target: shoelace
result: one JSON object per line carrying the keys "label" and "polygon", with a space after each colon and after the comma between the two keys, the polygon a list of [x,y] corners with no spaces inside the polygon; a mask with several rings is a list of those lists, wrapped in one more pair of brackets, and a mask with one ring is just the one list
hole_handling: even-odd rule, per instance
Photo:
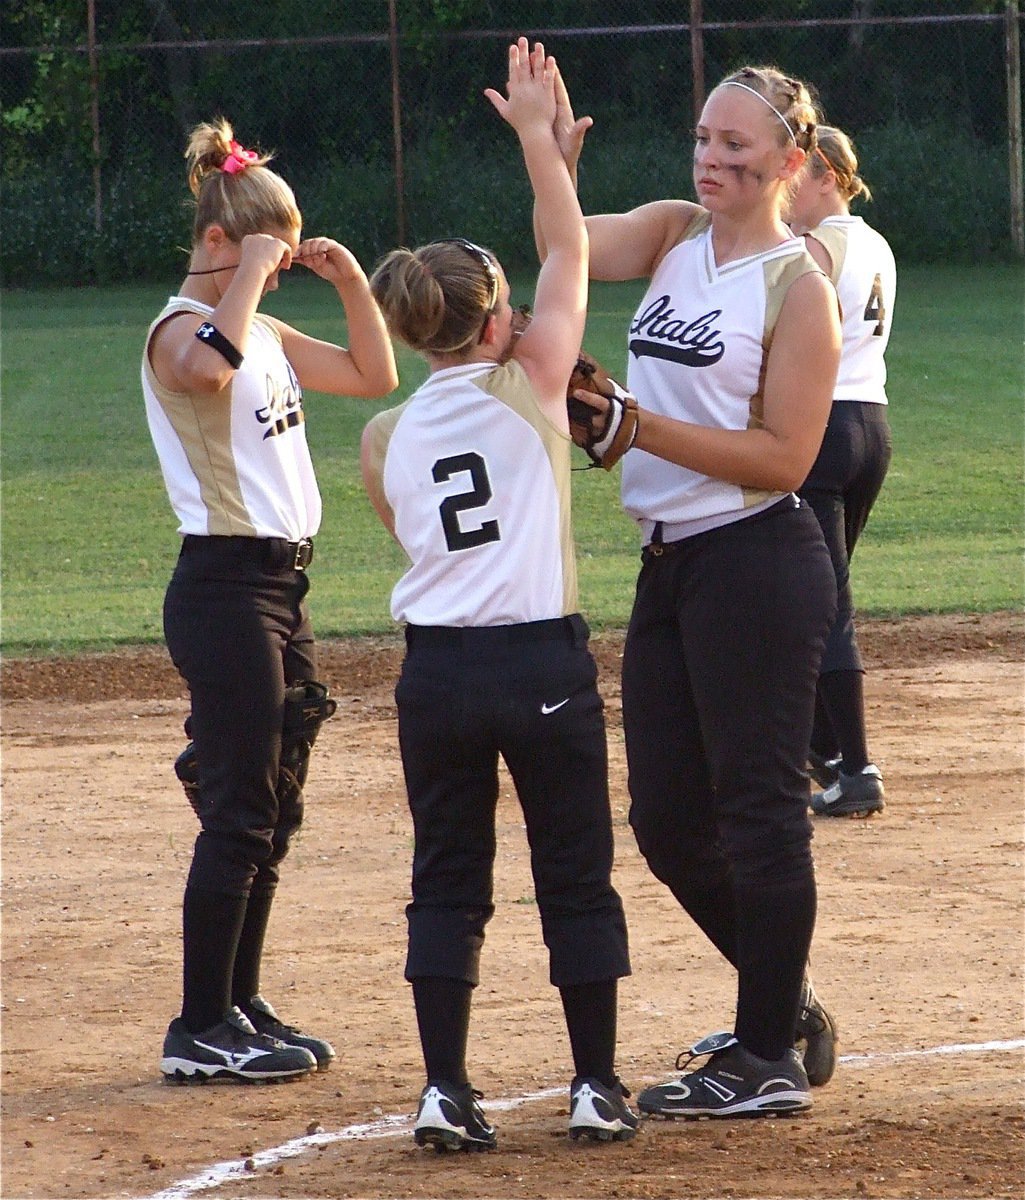
{"label": "shoelace", "polygon": [[[297,1035],[302,1036],[302,1032],[300,1028],[287,1024],[276,1017],[268,1019],[268,1027],[277,1031],[278,1030],[287,1035]],[[281,1033],[275,1032],[270,1036],[280,1037]]]}
{"label": "shoelace", "polygon": [[233,1006],[225,1019],[225,1023],[231,1026],[242,1035],[249,1036],[257,1035],[257,1031],[248,1018],[237,1006]]}
{"label": "shoelace", "polygon": [[827,1025],[825,1020],[821,1013],[810,1007],[806,1006],[802,1006],[799,1020],[799,1024],[806,1026],[806,1030],[801,1030],[800,1033],[806,1033],[817,1034],[825,1032]]}
{"label": "shoelace", "polygon": [[675,1062],[675,1070],[681,1073],[686,1073],[691,1063],[705,1055],[694,1054],[689,1050],[679,1052]]}
{"label": "shoelace", "polygon": [[737,1040],[732,1033],[726,1031],[709,1035],[699,1041],[687,1050],[678,1054],[675,1065],[676,1070],[685,1073],[692,1062],[699,1058],[709,1056],[709,1064],[721,1052],[725,1051],[737,1044]]}
{"label": "shoelace", "polygon": [[484,1130],[491,1130],[492,1128],[479,1102],[484,1098],[483,1092],[475,1088],[471,1087],[471,1109],[474,1117],[480,1124]]}

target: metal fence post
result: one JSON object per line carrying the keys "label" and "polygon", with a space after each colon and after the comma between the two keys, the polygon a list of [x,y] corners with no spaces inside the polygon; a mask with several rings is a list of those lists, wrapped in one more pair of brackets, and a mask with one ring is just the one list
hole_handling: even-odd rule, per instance
{"label": "metal fence post", "polygon": [[405,245],[404,182],[404,166],[402,134],[398,26],[396,7],[396,0],[389,0],[389,33],[391,68],[393,143],[395,178],[396,219],[397,245]]}
{"label": "metal fence post", "polygon": [[92,170],[94,197],[94,227],[97,234],[102,233],[102,181],[100,159],[99,84],[98,62],[96,47],[95,0],[87,0],[87,31],[89,74],[90,118],[92,133],[92,151],[93,161]]}
{"label": "metal fence post", "polygon": [[1017,0],[1007,0],[1005,28],[1006,40],[1006,63],[1008,106],[1008,133],[1011,235],[1014,246],[1019,257],[1025,257],[1025,221],[1023,195],[1023,173],[1021,79],[1019,13]]}
{"label": "metal fence post", "polygon": [[690,0],[690,30],[692,65],[694,122],[697,126],[703,108],[705,97],[703,31],[702,24],[702,0]]}

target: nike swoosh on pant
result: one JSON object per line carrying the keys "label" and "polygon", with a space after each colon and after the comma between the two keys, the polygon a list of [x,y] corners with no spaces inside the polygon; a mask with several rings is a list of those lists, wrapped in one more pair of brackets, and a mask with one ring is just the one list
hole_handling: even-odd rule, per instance
{"label": "nike swoosh on pant", "polygon": [[549,705],[546,703],[542,703],[541,712],[544,715],[548,715],[556,711],[569,702],[569,697],[554,705]]}

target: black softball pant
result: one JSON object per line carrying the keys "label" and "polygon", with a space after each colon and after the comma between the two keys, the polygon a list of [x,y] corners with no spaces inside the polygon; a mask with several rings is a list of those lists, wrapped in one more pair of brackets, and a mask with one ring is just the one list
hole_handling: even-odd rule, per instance
{"label": "black softball pant", "polygon": [[752,1052],[776,1060],[792,1043],[799,996],[814,924],[816,899],[805,767],[812,725],[819,660],[836,604],[835,580],[822,534],[811,510],[791,497],[760,514],[666,546],[645,548],[624,649],[622,698],[631,803],[630,820],[640,850],[651,868],[739,973],[736,1037]]}
{"label": "black softball pant", "polygon": [[279,820],[277,786],[286,685],[315,678],[315,644],[305,602],[309,581],[306,572],[292,568],[284,541],[243,537],[186,537],[164,599],[164,630],[170,656],[189,687],[191,702],[190,732],[199,766],[199,783],[207,809],[194,851],[188,886],[237,897],[273,889],[278,879],[278,864],[302,814],[288,813],[289,829],[275,836]]}
{"label": "black softball pant", "polygon": [[892,443],[886,404],[839,401],[832,406],[820,452],[799,494],[812,508],[820,524],[832,561],[838,588],[838,613],[830,630],[822,660],[821,673],[863,669],[854,626],[855,612],[850,577],[850,560],[884,482],[892,456]]}
{"label": "black softball pant", "polygon": [[506,762],[522,807],[544,940],[549,950],[551,983],[560,987],[611,980],[630,974],[626,926],[621,901],[611,882],[613,851],[603,704],[596,687],[596,666],[588,648],[588,627],[579,615],[554,620],[488,628],[407,627],[407,651],[396,688],[400,748],[415,836],[406,979],[443,976],[477,985],[485,927],[492,916],[499,756]]}

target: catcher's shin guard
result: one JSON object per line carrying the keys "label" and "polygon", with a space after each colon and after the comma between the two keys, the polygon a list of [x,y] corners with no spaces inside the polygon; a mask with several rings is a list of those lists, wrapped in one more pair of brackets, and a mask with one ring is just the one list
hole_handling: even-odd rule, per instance
{"label": "catcher's shin guard", "polygon": [[[204,805],[200,794],[198,761],[196,756],[193,742],[189,741],[185,749],[179,754],[174,763],[174,770],[177,777],[182,784],[185,794],[197,817],[202,822],[204,811]],[[186,732],[188,727],[186,723]]]}
{"label": "catcher's shin guard", "polygon": [[[282,730],[282,744],[276,793],[279,807],[279,818],[274,837],[276,859],[284,857],[290,837],[301,825],[303,812],[302,791],[307,776],[310,753],[322,723],[336,713],[337,704],[329,695],[326,685],[310,680],[286,688]],[[197,817],[202,821],[206,809],[199,784],[199,766],[194,744],[191,740],[174,762],[174,770]],[[185,720],[185,736],[191,735],[190,720]]]}
{"label": "catcher's shin guard", "polygon": [[286,688],[282,735],[281,766],[289,771],[295,778],[300,788],[305,784],[311,750],[317,738],[321,725],[335,713],[338,704],[330,697],[326,685],[309,679]]}
{"label": "catcher's shin guard", "polygon": [[307,776],[311,751],[323,722],[334,715],[338,704],[329,696],[327,686],[309,679],[286,688],[281,753],[277,787],[278,821],[273,834],[272,863],[280,862],[287,852],[290,840],[302,824],[304,810],[303,791]]}

